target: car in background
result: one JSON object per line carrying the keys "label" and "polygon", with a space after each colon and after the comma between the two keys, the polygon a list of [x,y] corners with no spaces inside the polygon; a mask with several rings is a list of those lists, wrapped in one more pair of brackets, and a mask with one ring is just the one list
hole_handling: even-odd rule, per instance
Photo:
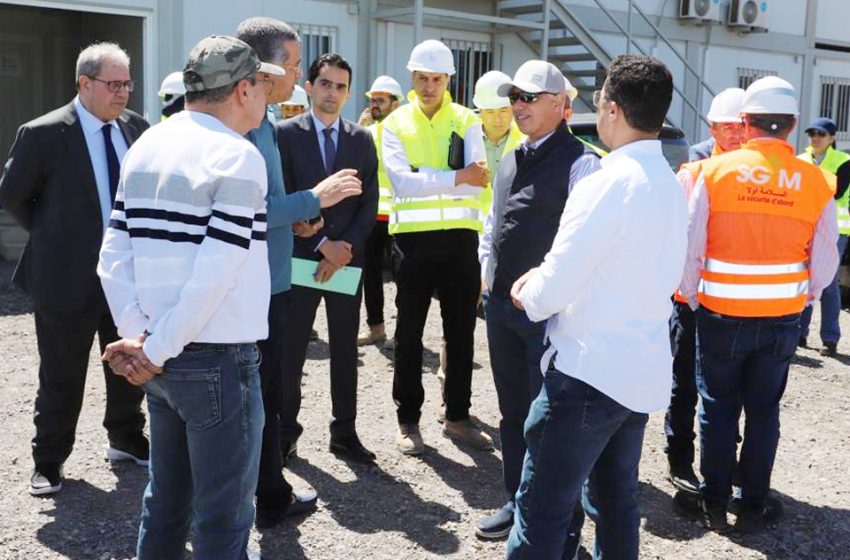
{"label": "car in background", "polygon": [[[665,124],[658,136],[662,143],[662,149],[665,157],[674,171],[678,171],[680,166],[688,161],[688,151],[690,146],[686,139],[683,131],[676,127]],[[603,149],[608,149],[600,139],[596,127],[596,113],[577,113],[571,117],[569,124],[573,134]]]}

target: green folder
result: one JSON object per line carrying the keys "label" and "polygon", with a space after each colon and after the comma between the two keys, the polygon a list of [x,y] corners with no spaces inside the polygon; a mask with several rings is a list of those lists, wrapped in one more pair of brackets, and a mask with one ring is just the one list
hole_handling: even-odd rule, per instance
{"label": "green folder", "polygon": [[314,277],[319,262],[300,258],[292,258],[292,284],[305,287],[351,295],[355,294],[358,288],[362,272],[362,268],[345,266],[336,271],[329,281],[322,283],[316,281]]}

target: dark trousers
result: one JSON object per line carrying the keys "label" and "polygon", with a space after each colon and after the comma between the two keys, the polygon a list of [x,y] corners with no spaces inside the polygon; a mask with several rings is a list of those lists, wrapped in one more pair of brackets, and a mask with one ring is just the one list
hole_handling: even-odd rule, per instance
{"label": "dark trousers", "polygon": [[271,296],[268,318],[269,328],[268,339],[258,342],[262,358],[259,370],[265,419],[262,435],[262,444],[259,467],[259,476],[256,494],[258,506],[286,508],[290,502],[293,487],[285,479],[282,473],[283,463],[281,444],[280,410],[283,396],[282,387],[283,375],[282,362],[283,333],[288,301],[285,291]]}
{"label": "dark trousers", "polygon": [[638,560],[640,515],[637,498],[638,470],[647,415],[633,412],[587,384],[552,368],[546,374],[541,391],[531,406],[525,428],[527,446],[513,527],[508,540],[507,559],[562,560],[572,558],[578,547],[581,532],[574,529],[577,519],[576,505],[583,493],[584,510],[596,523],[596,547],[594,558]]}
{"label": "dark trousers", "polygon": [[489,351],[501,417],[499,429],[503,462],[503,473],[504,485],[509,499],[513,500],[518,489],[526,447],[523,433],[524,425],[531,403],[539,394],[543,381],[540,365],[541,358],[544,351],[545,322],[531,322],[524,311],[517,309],[510,298],[485,293],[484,303]]}
{"label": "dark trousers", "polygon": [[671,401],[665,416],[665,431],[667,438],[666,453],[671,464],[692,465],[694,460],[694,441],[696,436],[694,432],[694,421],[698,399],[696,384],[696,325],[694,313],[686,303],[674,302],[673,312],[670,321],[670,335],[673,354],[673,377]]}
{"label": "dark trousers", "polygon": [[367,318],[367,325],[371,327],[385,323],[383,309],[384,305],[383,282],[383,269],[384,257],[393,240],[388,232],[388,222],[377,220],[369,236],[366,241],[364,249],[363,288]]}
{"label": "dark trousers", "polygon": [[[97,289],[97,295],[82,312],[66,313],[35,307],[35,322],[40,360],[38,393],[36,398],[34,419],[36,434],[32,441],[32,451],[35,464],[50,463],[63,463],[71,453],[75,439],[75,432],[82,405],[87,371],[94,335],[97,334],[101,353],[107,345],[119,338],[101,291]],[[103,368],[106,384],[106,408],[103,424],[110,440],[118,442],[129,436],[141,433],[146,421],[140,406],[145,393],[142,388],[131,385],[122,377],[114,374],[105,362]]]}
{"label": "dark trousers", "polygon": [[297,420],[301,404],[301,382],[310,334],[319,303],[323,297],[326,306],[330,352],[330,390],[332,402],[332,419],[330,425],[330,435],[333,440],[356,434],[355,426],[357,403],[357,337],[361,294],[347,295],[297,286],[293,286],[287,294],[286,319],[284,323],[282,341],[282,407],[280,412],[282,445],[284,449],[296,441],[304,429]]}
{"label": "dark trousers", "polygon": [[732,496],[732,471],[735,457],[736,433],[741,404],[745,414],[744,435],[740,458],[742,500],[753,506],[761,505],[769,492],[771,474],[779,439],[779,403],[784,392],[791,358],[794,354],[799,336],[799,314],[768,318],[739,318],[720,315],[701,308],[696,313],[699,342],[699,362],[697,384],[701,399],[699,415],[701,432],[701,470],[704,480],[700,489],[706,499],[724,503]]}
{"label": "dark trousers", "polygon": [[429,308],[435,289],[440,302],[443,331],[446,342],[445,394],[446,418],[452,422],[468,418],[470,405],[474,335],[477,301],[480,289],[480,267],[477,256],[478,235],[475,231],[463,229],[450,230],[400,234],[394,236],[399,258],[396,305],[397,318],[393,389],[393,398],[397,406],[398,422],[406,424],[415,424],[419,422],[424,395],[422,380],[422,338]]}

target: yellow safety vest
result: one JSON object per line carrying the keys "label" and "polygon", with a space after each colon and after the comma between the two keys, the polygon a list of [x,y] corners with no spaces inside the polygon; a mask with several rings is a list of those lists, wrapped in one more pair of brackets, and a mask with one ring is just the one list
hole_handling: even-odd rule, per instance
{"label": "yellow safety vest", "polygon": [[[507,135],[507,140],[502,153],[502,157],[519,146],[527,137],[519,129],[516,122],[512,122]],[[489,213],[493,198],[493,192],[492,185],[495,178],[495,173],[490,169],[490,185],[481,193],[479,197],[481,204],[482,215],[485,216]]]}
{"label": "yellow safety vest", "polygon": [[382,153],[382,140],[383,124],[379,122],[366,127],[371,133],[375,142],[378,161],[378,182],[379,194],[377,215],[390,216],[392,212],[392,207],[393,193],[390,181],[383,164]]}
{"label": "yellow safety vest", "polygon": [[[416,169],[424,167],[448,172],[448,155],[451,136],[453,132],[464,138],[468,129],[479,122],[478,117],[469,109],[453,102],[448,92],[444,92],[442,106],[429,121],[419,106],[415,91],[408,92],[409,103],[393,111],[382,123],[386,130],[392,131],[399,139],[403,146],[411,168]],[[481,233],[483,229],[479,196],[466,196],[445,194],[423,197],[400,197],[393,188],[393,200],[389,226],[390,235],[408,233],[455,229],[471,229]]]}
{"label": "yellow safety vest", "polygon": [[[850,235],[850,188],[848,188],[836,202],[837,217],[839,233],[845,235]],[[831,146],[827,148],[825,156],[819,165],[820,168],[829,172],[835,175],[841,165],[850,160],[850,155],[842,151],[837,150]],[[804,152],[798,155],[799,158],[809,163],[814,163],[812,147],[808,146]]]}

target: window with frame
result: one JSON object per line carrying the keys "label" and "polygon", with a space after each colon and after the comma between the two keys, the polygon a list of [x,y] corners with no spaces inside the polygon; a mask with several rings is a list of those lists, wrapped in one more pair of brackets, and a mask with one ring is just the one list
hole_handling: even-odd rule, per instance
{"label": "window with frame", "polygon": [[443,43],[450,48],[453,54],[456,72],[451,78],[448,91],[452,96],[454,102],[467,106],[471,106],[475,83],[484,74],[493,68],[493,52],[491,43],[448,39],[442,39]]}
{"label": "window with frame", "polygon": [[836,122],[837,128],[837,140],[850,140],[850,79],[840,77],[822,76],[821,81],[821,88],[820,111],[818,116],[830,118]]}
{"label": "window with frame", "polygon": [[293,24],[301,39],[301,52],[302,56],[301,69],[305,81],[307,78],[308,70],[313,61],[322,55],[327,53],[336,52],[337,36],[337,28],[328,26],[301,24]]}
{"label": "window with frame", "polygon": [[776,71],[760,69],[737,67],[738,77],[738,87],[742,89],[747,89],[754,81],[767,76],[777,76],[778,72]]}

